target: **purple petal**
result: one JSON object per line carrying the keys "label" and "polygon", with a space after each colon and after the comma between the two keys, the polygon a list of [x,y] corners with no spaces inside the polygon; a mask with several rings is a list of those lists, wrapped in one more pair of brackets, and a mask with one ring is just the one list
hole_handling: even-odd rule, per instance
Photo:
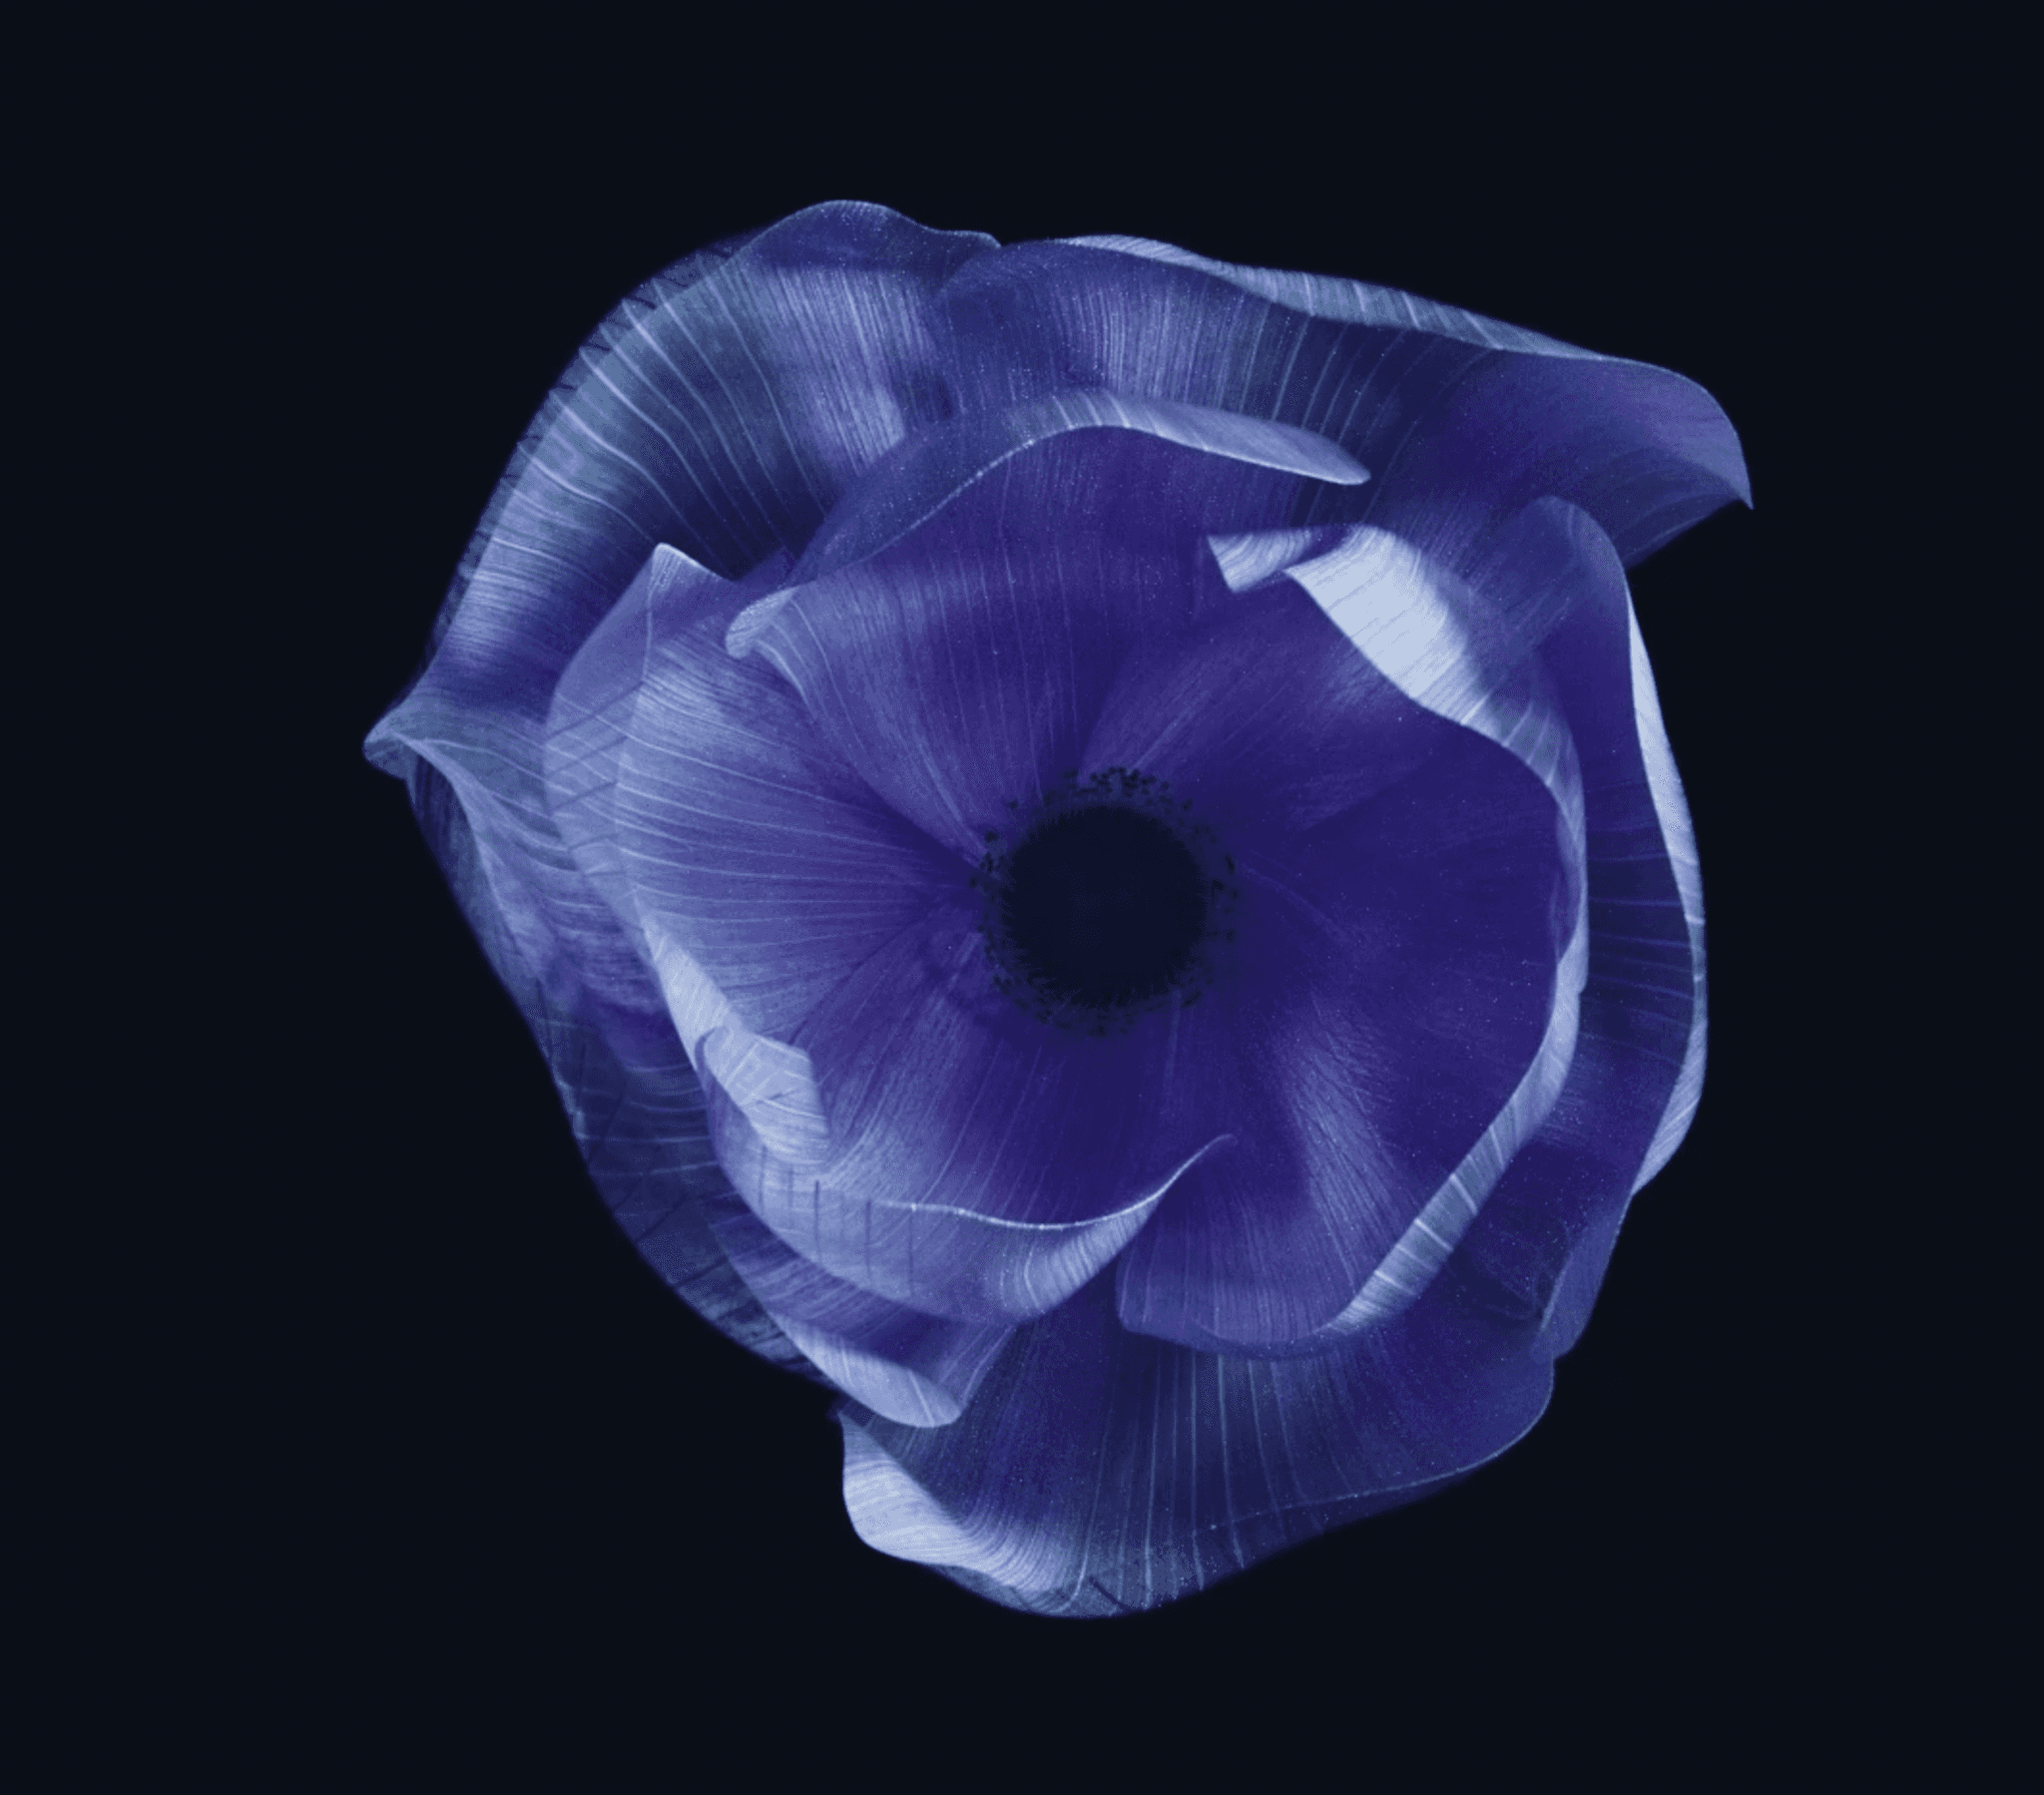
{"label": "purple petal", "polygon": [[791,1250],[748,1210],[734,1204],[714,1222],[716,1236],[738,1272],[787,1338],[839,1388],[881,1416],[908,1426],[943,1426],[956,1420],[1012,1331],[1006,1325],[982,1325],[941,1319],[889,1302],[832,1277]]}
{"label": "purple petal", "polygon": [[[742,1345],[791,1369],[806,1365],[730,1266],[710,1230],[708,1205],[729,1187],[711,1148],[702,1096],[670,1023],[661,992],[601,889],[591,883],[547,805],[547,718],[531,687],[513,681],[489,703],[464,690],[462,659],[470,618],[457,614],[441,653],[370,738],[371,758],[405,778],[430,845],[493,967],[535,1032],[596,1184],[629,1238],[690,1305]],[[691,577],[743,594],[668,553],[630,583],[633,605],[642,601],[656,578]],[[584,729],[585,797],[602,801],[604,717],[598,713]]]}
{"label": "purple petal", "polygon": [[1154,239],[1105,234],[1057,240],[1076,246],[1104,249],[1170,265],[1195,269],[1306,316],[1402,330],[1410,329],[1479,346],[1581,359],[1598,359],[1593,353],[1530,330],[1394,289],[1347,278],[1225,263]]}
{"label": "purple petal", "polygon": [[855,1530],[876,1550],[937,1567],[969,1588],[1010,1606],[1057,1615],[1101,1615],[1147,1609],[1211,1584],[1288,1546],[1429,1494],[1507,1449],[1537,1421],[1551,1389],[1551,1365],[1524,1350],[1524,1331],[1467,1309],[1443,1280],[1397,1319],[1312,1358],[1256,1360],[1202,1353],[1121,1330],[1106,1278],[1012,1338],[959,1423],[938,1430],[907,1429],[846,1405],[838,1414],[847,1442],[843,1493]]}
{"label": "purple petal", "polygon": [[951,270],[993,245],[981,234],[930,231],[882,208],[833,202],[685,258],[638,287],[592,333],[523,435],[460,563],[434,632],[437,671],[483,703],[514,697],[542,710],[555,678],[659,543],[677,546],[702,565],[733,576],[748,571],[777,548],[797,554],[838,493],[909,431],[949,414],[943,370],[954,359],[930,300]]}
{"label": "purple petal", "polygon": [[1300,1350],[1394,1314],[1425,1287],[1558,1094],[1573,1052],[1586,949],[1581,785],[1568,728],[1533,657],[1497,607],[1366,527],[1280,581],[1210,615],[1171,658],[1153,654],[1111,690],[1089,755],[1138,765],[1172,781],[1241,857],[1245,880],[1234,975],[1187,1023],[1174,1102],[1217,1117],[1252,1113],[1231,1124],[1238,1139],[1190,1174],[1126,1256],[1120,1288],[1125,1324],[1197,1347],[1264,1352]]}
{"label": "purple petal", "polygon": [[[563,701],[576,700],[580,678],[614,677],[618,693],[634,692],[617,757],[615,798],[579,840],[586,872],[636,926],[650,964],[656,935],[684,945],[749,1028],[784,1038],[861,962],[929,914],[943,895],[963,895],[970,874],[881,803],[818,733],[797,696],[762,663],[733,660],[722,647],[736,604],[691,608],[677,593],[616,624],[616,674],[599,675],[590,663],[598,651],[610,656],[609,625],[571,671]],[[754,599],[786,565],[779,560],[727,592]]]}
{"label": "purple petal", "polygon": [[1101,701],[1099,718],[1078,760],[1081,772],[1112,765],[1137,767],[1161,777],[1231,844],[1278,852],[1289,839],[1382,792],[1423,764],[1442,738],[1425,705],[1406,695],[1328,622],[1323,609],[1293,580],[1273,580],[1240,594],[1224,590],[1228,566],[1243,572],[1294,548],[1286,567],[1343,543],[1346,532],[1267,532],[1232,538],[1228,563],[1216,552],[1188,627],[1139,640],[1125,655]]}
{"label": "purple petal", "polygon": [[1375,475],[1366,491],[1323,489],[1308,523],[1370,521],[1406,537],[1443,565],[1459,572],[1497,520],[1551,493],[1589,510],[1632,564],[1724,503],[1751,497],[1736,435],[1714,400],[1692,382],[1662,369],[1593,354],[1487,318],[1361,282],[1218,264],[1165,245],[1116,238],[1017,244],[977,258],[949,281],[940,299],[957,341],[1000,340],[1004,355],[955,372],[963,409],[1004,405],[1071,384],[1225,409],[1294,425],[1336,442]]}
{"label": "purple petal", "polygon": [[948,409],[941,372],[949,357],[929,302],[950,271],[993,245],[983,235],[930,231],[882,208],[836,202],[800,212],[759,233],[706,277],[684,286],[657,275],[626,299],[580,352],[578,386],[534,448],[531,461],[558,529],[672,541],[706,564],[736,575],[778,548],[797,553],[846,486],[915,428],[937,421]]}
{"label": "purple petal", "polygon": [[1482,1196],[1487,1134],[1511,1110],[1566,995],[1556,909],[1567,880],[1552,801],[1520,763],[1474,733],[1433,718],[1434,751],[1407,777],[1277,851],[1241,854],[1242,898],[1230,974],[1184,1018],[1171,1108],[1227,1118],[1235,1140],[1190,1173],[1124,1256],[1121,1316],[1128,1327],[1194,1346],[1265,1353],[1309,1349],[1326,1328],[1352,1325],[1385,1304],[1372,1276],[1382,1267],[1417,1288],[1425,1279],[1390,1261],[1421,1221],[1451,1241]]}
{"label": "purple petal", "polygon": [[1120,1039],[1058,1035],[995,991],[974,922],[962,911],[904,935],[855,971],[788,1043],[765,1040],[738,1027],[683,951],[669,947],[661,962],[685,1040],[695,1036],[719,1157],[750,1207],[786,1244],[834,1277],[895,1303],[962,1321],[1008,1325],[1054,1308],[1123,1249],[1177,1179],[1215,1143],[1210,1117],[1160,1124],[1136,1103],[1172,1050],[1168,1027],[1154,1018]]}
{"label": "purple petal", "polygon": [[1134,645],[1182,630],[1212,565],[1197,533],[1222,524],[1256,526],[1283,518],[1304,490],[1298,474],[1235,456],[1252,445],[1235,440],[1228,453],[1197,451],[1138,427],[1073,428],[1009,454],[891,549],[781,596],[737,623],[732,645],[770,662],[801,696],[822,735],[888,804],[971,867],[980,857],[986,835],[1032,809],[1076,760],[1121,657]]}
{"label": "purple petal", "polygon": [[849,489],[806,553],[796,576],[806,581],[870,556],[905,536],[1017,454],[1059,436],[1079,431],[1108,429],[1132,431],[1228,460],[1342,486],[1361,485],[1369,472],[1335,444],[1302,430],[1209,407],[1135,398],[1113,392],[1065,389],[1004,410],[968,413],[908,440]]}

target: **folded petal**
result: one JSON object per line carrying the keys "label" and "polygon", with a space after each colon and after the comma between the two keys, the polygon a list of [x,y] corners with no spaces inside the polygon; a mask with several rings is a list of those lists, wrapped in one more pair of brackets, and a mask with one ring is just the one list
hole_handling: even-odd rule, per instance
{"label": "folded petal", "polygon": [[1541,1351],[1556,1356],[1579,1337],[1630,1196],[1664,1164],[1688,1127],[1702,1082],[1706,1037],[1702,895],[1689,816],[1669,752],[1650,671],[1616,552],[1591,517],[1555,500],[1529,506],[1503,534],[1476,579],[1509,599],[1539,641],[1541,659],[1570,719],[1583,768],[1591,942],[1576,1058],[1551,1115],[1514,1161],[1459,1249],[1459,1259],[1500,1312],[1539,1324]]}
{"label": "folded petal", "polygon": [[[819,733],[798,696],[762,662],[733,660],[723,644],[735,607],[693,607],[675,594],[616,626],[616,705],[624,735],[616,750],[615,796],[578,839],[585,871],[637,926],[650,961],[654,933],[684,944],[751,1029],[785,1037],[860,963],[929,912],[942,894],[964,895],[971,873],[884,805]],[[590,663],[610,646],[609,628],[572,670],[564,702],[602,677]],[[774,561],[739,588],[750,601],[786,563]]]}
{"label": "folded petal", "polygon": [[713,1224],[718,1240],[737,1271],[786,1337],[839,1388],[882,1417],[912,1427],[944,1426],[956,1420],[1012,1331],[1008,1326],[965,1323],[935,1317],[887,1301],[833,1277],[791,1250],[746,1208],[734,1202],[719,1213]]}
{"label": "folded petal", "polygon": [[[497,974],[534,1031],[598,1189],[640,1252],[696,1310],[741,1344],[779,1364],[807,1371],[805,1363],[730,1266],[711,1233],[706,1205],[730,1188],[712,1152],[703,1099],[636,940],[589,877],[550,809],[547,784],[548,714],[531,687],[513,683],[487,703],[463,689],[458,660],[442,654],[370,738],[372,758],[405,778],[430,847]],[[615,724],[616,707],[599,703],[568,726],[582,761],[582,798],[602,802],[605,730]],[[735,590],[668,550],[628,583],[628,612],[653,592],[700,581],[711,588]]]}
{"label": "folded petal", "polygon": [[904,935],[857,970],[786,1043],[745,1031],[684,952],[670,947],[661,959],[672,1007],[706,1084],[717,1153],[749,1207],[789,1247],[832,1276],[891,1302],[951,1320],[1006,1326],[1056,1307],[1126,1246],[1177,1179],[1216,1143],[1211,1118],[1155,1119],[1136,1103],[1173,1051],[1168,1018],[1150,1018],[1121,1038],[1065,1034],[1032,1018],[995,990],[974,920],[961,910]]}
{"label": "folded petal", "polygon": [[[1288,572],[1319,603],[1358,649],[1414,700],[1499,744],[1539,779],[1554,802],[1564,878],[1558,901],[1560,950],[1543,1037],[1512,1095],[1348,1306],[1319,1332],[1322,1339],[1369,1326],[1405,1307],[1442,1266],[1514,1157],[1553,1109],[1574,1059],[1590,945],[1585,862],[1587,850],[1581,770],[1565,704],[1502,607],[1427,563],[1396,537],[1366,526],[1351,530],[1337,550]],[[1497,564],[1500,587],[1519,578],[1518,557],[1508,552]]]}
{"label": "folded petal", "polygon": [[[999,456],[988,473],[965,480],[963,460],[944,460],[929,493],[951,496],[890,548],[774,599],[737,622],[732,647],[772,664],[799,696],[822,735],[888,805],[970,866],[980,859],[986,835],[1031,809],[1075,763],[1116,667],[1130,647],[1183,629],[1211,563],[1200,533],[1222,525],[1265,526],[1288,515],[1309,483],[1297,466],[1341,472],[1326,445],[1160,407],[1116,419],[1085,395],[1069,396],[1010,427],[1030,440],[1011,453],[1004,434],[964,442]],[[915,494],[901,501],[900,516],[917,515],[928,468],[911,457],[897,471]],[[886,515],[877,533],[892,531],[896,514],[877,490],[866,496]]]}
{"label": "folded petal", "polygon": [[[1128,765],[1163,779],[1230,848],[1278,852],[1289,839],[1384,791],[1424,763],[1444,737],[1427,708],[1408,697],[1342,636],[1299,583],[1279,578],[1239,593],[1227,591],[1219,556],[1198,592],[1192,623],[1131,645],[1102,695],[1097,721],[1076,762],[1083,776],[1100,767]],[[1345,533],[1272,532],[1236,541],[1334,547]]]}
{"label": "folded petal", "polygon": [[1463,1308],[1440,1283],[1401,1316],[1313,1358],[1248,1359],[1209,1354],[1121,1330],[1105,1277],[1014,1335],[959,1421],[946,1429],[912,1429],[843,1405],[845,1503],[858,1534],[878,1551],[934,1566],[968,1588],[1013,1607],[1057,1615],[1103,1615],[1147,1609],[1209,1585],[1286,1547],[1431,1493],[1505,1450],[1536,1422],[1551,1390],[1551,1364],[1524,1350],[1524,1331]]}
{"label": "folded petal", "polygon": [[1004,410],[967,412],[905,442],[848,489],[804,556],[796,577],[807,581],[878,552],[945,508],[968,488],[1033,446],[1080,430],[1128,430],[1231,461],[1343,486],[1362,485],[1369,473],[1339,446],[1303,430],[1213,408],[1082,389],[1064,389]]}
{"label": "folded petal", "polygon": [[1374,475],[1367,489],[1321,488],[1306,523],[1370,521],[1404,536],[1458,572],[1498,519],[1549,493],[1588,509],[1632,564],[1724,503],[1750,497],[1737,437],[1715,401],[1693,382],[1658,368],[1598,355],[1471,313],[1361,282],[1227,265],[1133,238],[1014,244],[977,258],[949,281],[940,299],[957,341],[1000,341],[1003,354],[957,372],[961,409],[1011,403],[1061,385],[1092,385],[1125,395],[1201,404],[1291,424],[1337,442]]}

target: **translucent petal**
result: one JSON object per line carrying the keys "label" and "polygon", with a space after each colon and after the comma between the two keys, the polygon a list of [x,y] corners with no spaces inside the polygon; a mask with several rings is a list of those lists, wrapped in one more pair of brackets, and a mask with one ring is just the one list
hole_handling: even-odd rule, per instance
{"label": "translucent petal", "polygon": [[434,630],[435,666],[443,680],[487,703],[515,693],[542,708],[553,680],[660,542],[678,546],[699,564],[732,577],[749,571],[777,548],[798,553],[837,494],[909,431],[949,414],[944,368],[954,359],[929,301],[952,269],[993,245],[979,233],[930,231],[880,207],[832,202],[683,259],[638,287],[596,327],[524,433],[465,552]]}
{"label": "translucent petal", "polygon": [[1480,346],[1579,359],[1599,359],[1592,353],[1524,328],[1404,292],[1356,280],[1297,271],[1259,268],[1221,262],[1154,239],[1104,234],[1058,239],[1076,246],[1098,248],[1200,271],[1307,316],[1402,330],[1409,329]]}
{"label": "translucent petal", "polygon": [[[702,1097],[635,940],[583,868],[549,809],[546,776],[548,725],[544,688],[512,680],[488,703],[463,688],[459,671],[436,659],[369,739],[371,758],[405,778],[429,843],[496,972],[534,1031],[598,1189],[642,1254],[699,1312],[740,1343],[780,1364],[802,1369],[804,1362],[732,1269],[711,1233],[706,1205],[730,1188],[712,1152]],[[628,611],[663,582],[728,587],[669,551],[628,582]],[[599,713],[582,719],[586,793],[601,801],[605,720]]]}
{"label": "translucent petal", "polygon": [[[1565,885],[1560,897],[1562,943],[1543,1038],[1510,1098],[1346,1309],[1321,1331],[1321,1339],[1369,1325],[1407,1305],[1441,1266],[1521,1146],[1545,1120],[1557,1101],[1574,1056],[1590,945],[1585,869],[1585,812],[1579,761],[1564,704],[1495,602],[1487,610],[1480,594],[1426,563],[1395,537],[1363,525],[1327,555],[1288,570],[1288,577],[1311,594],[1357,649],[1416,702],[1497,742],[1540,780],[1554,803]],[[1518,574],[1518,558],[1509,551],[1495,563],[1497,584],[1508,585]]]}

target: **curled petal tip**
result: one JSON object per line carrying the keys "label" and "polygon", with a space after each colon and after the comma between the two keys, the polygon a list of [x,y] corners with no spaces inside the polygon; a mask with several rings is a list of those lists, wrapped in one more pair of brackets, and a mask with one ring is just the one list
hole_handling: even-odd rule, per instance
{"label": "curled petal tip", "polygon": [[741,659],[750,654],[759,640],[775,618],[796,596],[796,589],[786,588],[760,599],[739,613],[727,629],[725,640],[726,651],[733,659]]}

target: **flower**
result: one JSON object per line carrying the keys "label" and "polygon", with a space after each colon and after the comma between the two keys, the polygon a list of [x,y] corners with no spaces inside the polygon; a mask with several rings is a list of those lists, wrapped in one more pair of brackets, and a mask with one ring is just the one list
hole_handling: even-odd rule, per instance
{"label": "flower", "polygon": [[1132,237],[1021,243],[926,229],[877,206],[831,203],[689,257],[630,294],[577,356],[521,442],[454,579],[421,673],[367,740],[374,763],[401,776],[455,894],[545,1053],[597,1186],[638,1249],[699,1312],[743,1345],[842,1391],[845,1503],[862,1538],[1006,1604],[1066,1615],[1140,1610],[1199,1588],[1289,1544],[1442,1488],[1523,1436],[1584,1324],[1629,1200],[1681,1142],[1700,1092],[1705,1037],[1701,902],[1692,837],[1623,570],[1748,487],[1736,436],[1711,397],[1681,377],[1360,282],[1232,266]]}

